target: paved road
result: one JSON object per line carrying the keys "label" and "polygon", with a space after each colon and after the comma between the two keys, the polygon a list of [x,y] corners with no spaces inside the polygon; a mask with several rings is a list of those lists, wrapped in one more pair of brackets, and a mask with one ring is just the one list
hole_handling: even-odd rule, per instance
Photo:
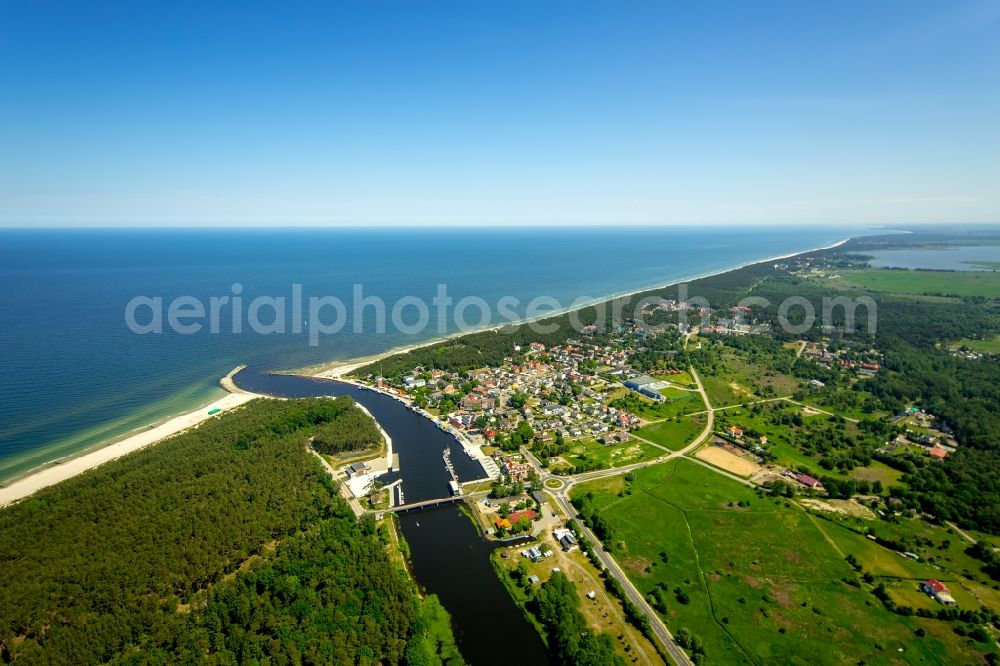
{"label": "paved road", "polygon": [[[714,411],[695,368],[691,367],[690,372],[705,405],[706,424],[703,430],[690,444],[679,450],[653,460],[611,469],[594,471],[568,477],[562,477],[551,474],[525,447],[522,452],[535,468],[543,482],[551,477],[560,480],[564,485],[558,489],[547,489],[563,512],[568,516],[577,515],[569,499],[571,489],[578,483],[625,474],[631,471],[683,456],[699,447],[712,435],[714,428]],[[654,633],[674,662],[681,666],[688,666],[692,664],[686,653],[674,640],[673,636],[659,616],[646,601],[644,596],[635,586],[611,555],[606,551],[598,538],[582,521],[576,521],[583,536],[594,545],[595,553],[605,568],[621,585],[628,599],[646,615]]]}
{"label": "paved road", "polygon": [[[576,521],[580,533],[591,543],[596,555],[608,572],[621,583],[627,598],[649,618],[652,630],[675,664],[682,666],[688,666],[692,664],[684,650],[677,645],[666,626],[610,555],[603,548],[600,541],[582,521]],[[576,516],[575,512],[567,497],[561,494],[554,494],[554,499],[562,510],[569,516]]]}

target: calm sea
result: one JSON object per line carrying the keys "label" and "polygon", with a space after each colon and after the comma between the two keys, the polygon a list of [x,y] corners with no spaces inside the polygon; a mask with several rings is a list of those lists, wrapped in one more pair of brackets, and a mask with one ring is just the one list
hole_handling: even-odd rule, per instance
{"label": "calm sea", "polygon": [[[283,369],[377,353],[400,345],[440,337],[434,309],[429,327],[413,336],[393,328],[390,307],[404,296],[417,296],[429,304],[442,283],[455,303],[465,296],[481,297],[494,311],[501,297],[510,296],[521,302],[511,309],[523,316],[527,302],[543,294],[567,308],[576,297],[601,297],[721,270],[751,261],[827,245],[864,230],[826,227],[529,229],[335,230],[2,230],[0,238],[0,481],[58,458],[75,454],[218,397],[217,379],[238,364]],[[256,296],[285,297],[285,334],[251,333],[245,313],[242,333],[233,333],[230,307],[220,309],[218,333],[211,333],[207,317],[201,333],[181,334],[169,330],[167,307],[177,297],[188,297],[209,307],[211,297],[234,296],[237,290],[246,307]],[[309,326],[293,334],[292,304],[294,284],[301,285],[307,321],[309,297],[337,296],[347,307],[345,328],[335,335],[317,335],[320,344],[311,346]],[[136,334],[126,324],[126,305],[136,296],[163,299],[164,333]],[[388,304],[386,332],[378,333],[375,308],[362,311],[361,332],[354,332],[352,297],[356,283],[366,296],[378,296]],[[420,313],[413,307],[402,310],[404,324],[414,324]],[[466,309],[466,321],[480,321],[478,305]],[[266,324],[274,315],[266,306],[258,318]],[[149,322],[149,309],[139,308],[137,320]],[[332,322],[336,310],[327,307],[323,321]],[[447,332],[455,329],[451,316],[444,321]]]}

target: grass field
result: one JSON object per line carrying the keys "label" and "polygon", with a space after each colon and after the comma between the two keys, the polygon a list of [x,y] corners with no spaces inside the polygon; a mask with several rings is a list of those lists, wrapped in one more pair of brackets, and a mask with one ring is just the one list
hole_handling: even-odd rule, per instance
{"label": "grass field", "polygon": [[586,465],[590,463],[595,463],[603,468],[616,467],[654,458],[664,453],[659,449],[644,442],[636,440],[610,446],[605,446],[593,439],[585,439],[569,442],[567,451],[561,456],[574,465]]}
{"label": "grass field", "polygon": [[864,269],[843,272],[839,279],[844,284],[872,291],[911,294],[1000,297],[1000,273],[981,271],[922,271],[875,269]]}
{"label": "grass field", "polygon": [[962,339],[948,346],[954,348],[965,347],[973,351],[987,353],[1000,354],[1000,337],[996,336],[988,340]]}
{"label": "grass field", "polygon": [[698,392],[683,390],[675,388],[662,389],[661,394],[668,398],[664,401],[656,401],[626,389],[623,395],[626,402],[625,409],[648,421],[657,421],[704,410],[705,406]]}
{"label": "grass field", "polygon": [[684,371],[679,373],[671,374],[657,373],[655,372],[651,375],[656,378],[671,382],[673,384],[690,387],[694,387],[695,383],[692,377],[687,371]]}
{"label": "grass field", "polygon": [[[778,371],[758,359],[751,361],[747,355],[716,341],[712,347],[720,352],[720,363],[712,373],[703,373],[702,380],[710,402],[716,408],[751,402],[759,399],[793,394],[802,384],[796,378]],[[792,354],[791,350],[787,350],[788,357]]]}
{"label": "grass field", "polygon": [[[981,602],[1000,613],[1000,585],[981,572],[981,563],[964,552],[970,544],[950,527],[934,525],[922,520],[902,517],[893,522],[863,520],[841,515],[829,516],[830,521],[856,532],[872,529],[878,537],[900,543],[905,549],[920,555],[922,564],[912,562],[911,569],[918,576],[921,569],[912,565],[936,567],[936,577],[952,585],[956,581],[969,588],[980,591]],[[910,561],[900,559],[905,563]]]}
{"label": "grass field", "polygon": [[[717,413],[717,430],[724,430],[727,424],[737,425],[745,429],[751,429],[766,435],[768,439],[767,449],[774,454],[776,463],[793,469],[804,468],[813,476],[830,476],[847,479],[880,480],[885,487],[899,484],[902,473],[878,461],[873,461],[870,465],[845,472],[838,470],[826,470],[820,466],[818,458],[801,451],[796,445],[796,435],[802,429],[792,424],[775,423],[771,417],[782,412],[803,414],[805,425],[821,425],[829,421],[829,417],[822,414],[804,415],[800,407],[786,401],[777,401],[754,406],[740,407]],[[848,432],[857,433],[857,426],[848,422],[844,427]]]}
{"label": "grass field", "polygon": [[705,417],[701,415],[681,417],[677,421],[667,420],[645,426],[636,431],[637,435],[675,451],[683,448],[692,441],[703,430],[705,423]]}
{"label": "grass field", "polygon": [[715,408],[740,404],[757,399],[755,395],[751,393],[748,387],[737,382],[735,377],[727,375],[709,375],[701,378],[710,402]]}
{"label": "grass field", "polygon": [[[578,485],[573,496],[592,492],[594,504],[615,531],[615,556],[641,591],[658,602],[670,630],[686,627],[703,641],[708,663],[809,664],[974,663],[986,649],[952,633],[950,625],[940,621],[897,616],[885,610],[870,593],[841,581],[856,575],[844,559],[846,552],[855,552],[884,569],[919,575],[914,563],[885,561],[867,550],[874,543],[845,529],[828,534],[835,526],[783,501],[758,497],[752,490],[684,459],[636,471],[631,493],[618,494],[625,483],[619,478]],[[915,637],[914,629],[925,626],[926,638]]]}
{"label": "grass field", "polygon": [[912,560],[889,550],[866,538],[859,539],[858,534],[831,520],[815,518],[818,529],[831,539],[845,555],[851,554],[855,556],[863,568],[874,575],[908,580],[915,583],[930,578],[937,577],[948,582],[950,578],[942,575],[941,571],[926,563]]}

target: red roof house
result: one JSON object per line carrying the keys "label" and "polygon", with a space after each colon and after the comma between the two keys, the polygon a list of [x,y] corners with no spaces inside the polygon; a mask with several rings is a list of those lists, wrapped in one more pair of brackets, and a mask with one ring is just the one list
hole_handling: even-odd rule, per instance
{"label": "red roof house", "polygon": [[948,451],[942,447],[938,446],[935,446],[929,450],[928,453],[931,457],[938,459],[945,459],[948,455]]}
{"label": "red roof house", "polygon": [[529,520],[534,520],[537,515],[534,510],[529,509],[511,513],[508,518],[509,522],[513,525],[517,524],[522,518],[526,518]]}
{"label": "red roof house", "polygon": [[945,604],[956,604],[955,600],[951,595],[949,590],[946,585],[934,579],[929,579],[921,583],[922,590],[940,603]]}
{"label": "red roof house", "polygon": [[822,487],[822,483],[818,480],[808,475],[804,474],[799,474],[796,478],[797,481],[803,485],[810,488],[818,488]]}

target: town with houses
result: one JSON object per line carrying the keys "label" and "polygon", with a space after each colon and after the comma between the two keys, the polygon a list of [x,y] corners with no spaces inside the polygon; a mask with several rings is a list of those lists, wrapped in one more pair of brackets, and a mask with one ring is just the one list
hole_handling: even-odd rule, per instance
{"label": "town with houses", "polygon": [[[683,457],[753,489],[763,496],[792,498],[805,509],[851,519],[898,521],[930,519],[883,489],[900,475],[891,468],[894,457],[921,456],[936,465],[958,451],[961,442],[946,422],[916,403],[897,414],[873,412],[865,403],[866,384],[883,372],[884,356],[867,337],[849,339],[833,328],[808,339],[777,339],[750,307],[739,305],[710,312],[665,298],[641,307],[646,326],[627,321],[608,335],[589,325],[557,345],[532,342],[517,346],[499,364],[456,371],[421,364],[391,375],[368,374],[349,381],[396,398],[452,435],[466,453],[482,465],[484,478],[460,482],[456,475],[442,494],[458,500],[485,538],[499,541],[497,569],[528,587],[541,585],[555,572],[579,569],[578,593],[606,614],[616,602],[589,580],[615,571],[614,549],[606,544],[580,512],[573,488],[606,479],[630,478],[634,472]],[[953,594],[954,581],[939,575],[922,577],[913,588],[939,608],[968,607],[964,597]],[[877,538],[869,529],[868,538],[896,557],[923,565],[927,558],[905,540]],[[357,501],[379,488],[377,470],[362,466],[344,472],[357,481]],[[626,598],[659,626],[654,612],[625,575],[614,575]],[[826,450],[822,442],[827,435],[842,442],[866,441],[862,453],[856,444],[847,458]],[[407,505],[401,488],[369,506],[379,512]],[[867,418],[882,423],[890,434],[873,443],[862,422]],[[697,352],[710,359],[700,372],[690,358]],[[677,315],[685,311],[697,324],[687,325]],[[857,465],[865,469],[859,477],[850,473]]]}

